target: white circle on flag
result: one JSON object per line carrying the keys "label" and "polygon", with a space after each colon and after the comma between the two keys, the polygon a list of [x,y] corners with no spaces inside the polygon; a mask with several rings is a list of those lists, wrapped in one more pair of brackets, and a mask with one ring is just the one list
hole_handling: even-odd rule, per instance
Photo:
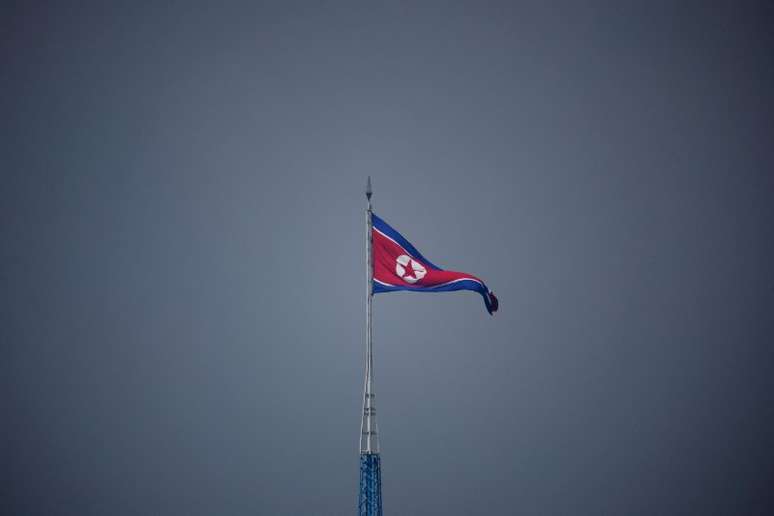
{"label": "white circle on flag", "polygon": [[412,284],[417,282],[425,276],[427,271],[423,265],[417,262],[407,255],[404,254],[397,257],[395,271],[398,276],[405,281]]}

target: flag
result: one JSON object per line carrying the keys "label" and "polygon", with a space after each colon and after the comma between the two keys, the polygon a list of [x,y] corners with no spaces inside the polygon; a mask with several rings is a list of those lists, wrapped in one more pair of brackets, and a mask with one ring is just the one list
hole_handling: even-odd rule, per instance
{"label": "flag", "polygon": [[488,289],[482,280],[470,274],[441,269],[428,260],[409,242],[399,233],[376,215],[372,213],[373,290],[374,293],[379,293],[396,291],[441,292],[461,290],[471,290],[481,294],[488,312],[492,315],[498,310],[499,303],[492,291]]}

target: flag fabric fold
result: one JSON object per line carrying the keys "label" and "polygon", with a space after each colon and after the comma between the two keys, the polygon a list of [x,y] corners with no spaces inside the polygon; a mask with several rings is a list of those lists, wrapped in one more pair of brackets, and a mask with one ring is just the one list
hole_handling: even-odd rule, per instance
{"label": "flag fabric fold", "polygon": [[428,260],[409,242],[398,232],[376,215],[372,213],[373,265],[373,293],[379,293],[397,291],[440,292],[463,290],[477,291],[483,298],[487,310],[491,316],[498,310],[499,303],[492,291],[488,289],[482,280],[470,274],[442,269]]}

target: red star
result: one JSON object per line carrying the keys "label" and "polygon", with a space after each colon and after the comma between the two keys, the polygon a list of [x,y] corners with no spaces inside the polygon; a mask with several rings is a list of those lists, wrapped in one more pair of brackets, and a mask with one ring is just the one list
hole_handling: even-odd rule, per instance
{"label": "red star", "polygon": [[409,262],[404,266],[405,272],[403,277],[404,281],[409,282],[405,279],[413,274],[413,272],[412,263],[410,259]]}

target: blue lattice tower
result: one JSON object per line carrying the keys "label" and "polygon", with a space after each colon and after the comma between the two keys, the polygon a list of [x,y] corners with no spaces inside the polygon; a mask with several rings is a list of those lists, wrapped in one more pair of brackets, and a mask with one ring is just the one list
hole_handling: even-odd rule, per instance
{"label": "blue lattice tower", "polygon": [[358,516],[382,516],[381,487],[380,454],[360,454],[360,485],[358,503]]}
{"label": "blue lattice tower", "polygon": [[381,476],[378,433],[376,419],[373,371],[372,327],[372,303],[373,291],[372,284],[373,268],[372,245],[372,226],[371,185],[369,177],[366,189],[366,194],[368,201],[368,207],[366,211],[366,252],[367,276],[366,331],[366,338],[367,350],[366,354],[364,394],[360,441],[360,484],[358,500],[358,516],[382,516]]}

